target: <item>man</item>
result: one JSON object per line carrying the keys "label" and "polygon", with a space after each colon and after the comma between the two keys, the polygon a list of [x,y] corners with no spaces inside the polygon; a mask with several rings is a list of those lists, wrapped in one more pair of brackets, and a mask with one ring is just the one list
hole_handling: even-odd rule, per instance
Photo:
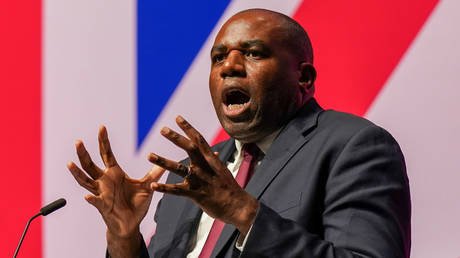
{"label": "man", "polygon": [[[98,209],[107,225],[108,254],[112,257],[215,257],[408,257],[410,248],[410,198],[404,160],[399,146],[387,132],[364,119],[343,113],[322,110],[313,98],[316,75],[310,41],[302,28],[287,16],[267,10],[253,9],[238,13],[226,22],[217,35],[211,53],[212,60],[209,84],[212,99],[220,123],[232,138],[211,148],[197,131],[179,115],[176,121],[187,137],[167,128],[162,128],[161,134],[188,153],[189,160],[179,163],[151,153],[148,160],[157,165],[140,180],[131,179],[120,168],[112,153],[105,128],[101,128],[99,134],[100,150],[106,169],[101,169],[93,163],[82,142],[78,141],[75,147],[82,166],[89,177],[72,162],[67,166],[79,183],[93,194],[84,198]],[[148,249],[148,254],[138,227],[146,213],[154,191],[165,193],[156,213],[157,229]],[[165,169],[171,171],[166,184],[157,183]],[[249,147],[254,150],[250,162],[246,160]],[[240,181],[244,169],[246,180]],[[254,176],[246,185],[252,171]]]}

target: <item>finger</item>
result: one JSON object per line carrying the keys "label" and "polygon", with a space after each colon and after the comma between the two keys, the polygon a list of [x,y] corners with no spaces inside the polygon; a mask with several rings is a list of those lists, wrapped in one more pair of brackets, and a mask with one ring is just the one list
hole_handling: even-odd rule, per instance
{"label": "finger", "polygon": [[176,174],[182,177],[185,177],[188,173],[188,167],[178,162],[173,161],[160,156],[153,153],[150,153],[148,157],[149,161]]}
{"label": "finger", "polygon": [[101,126],[99,132],[99,138],[98,136],[100,154],[106,167],[109,168],[117,165],[117,162],[112,152],[110,144],[108,137],[107,131],[105,127],[106,126]]}
{"label": "finger", "polygon": [[89,154],[84,146],[82,141],[78,140],[76,143],[76,148],[78,157],[80,161],[80,163],[82,167],[93,179],[97,179],[103,175],[103,173],[101,169],[93,162]]}
{"label": "finger", "polygon": [[151,183],[151,189],[154,191],[181,196],[188,196],[190,192],[187,190],[186,185],[185,183],[173,184],[164,184],[156,182]]}
{"label": "finger", "polygon": [[223,169],[223,164],[213,152],[210,147],[208,143],[202,135],[189,123],[180,115],[176,117],[176,122],[178,125],[190,139],[196,145],[206,161],[214,171],[219,171]]}
{"label": "finger", "polygon": [[85,196],[85,200],[89,203],[95,207],[100,211],[98,212],[102,212],[103,206],[103,201],[100,197],[88,194],[86,195]]}
{"label": "finger", "polygon": [[189,123],[181,116],[180,115],[176,117],[176,122],[178,125],[190,139],[193,142],[199,146],[202,152],[211,153],[213,153],[212,152],[209,145],[203,136]]}
{"label": "finger", "polygon": [[163,168],[156,165],[153,165],[152,167],[144,176],[140,181],[143,182],[143,187],[144,185],[145,189],[151,190],[151,188],[150,186],[152,182],[157,182],[162,176],[166,170]]}
{"label": "finger", "polygon": [[156,182],[157,181],[160,179],[166,170],[163,168],[159,166],[155,165],[154,164],[147,174],[140,180],[146,180],[146,179],[151,181],[150,183],[154,181]]}
{"label": "finger", "polygon": [[193,163],[198,164],[205,164],[206,162],[197,144],[171,129],[167,127],[163,127],[161,131],[160,130],[161,134],[177,146],[181,148],[186,151]]}
{"label": "finger", "polygon": [[98,187],[96,182],[88,177],[81,169],[72,162],[69,162],[67,165],[68,170],[69,170],[79,184],[80,185],[95,195],[98,195]]}
{"label": "finger", "polygon": [[153,153],[149,154],[149,161],[170,171],[186,179],[190,182],[192,182],[196,185],[200,185],[202,181],[209,182],[212,176],[207,173],[201,173],[202,169],[199,167],[192,164],[189,167],[181,163],[169,160],[158,155]]}

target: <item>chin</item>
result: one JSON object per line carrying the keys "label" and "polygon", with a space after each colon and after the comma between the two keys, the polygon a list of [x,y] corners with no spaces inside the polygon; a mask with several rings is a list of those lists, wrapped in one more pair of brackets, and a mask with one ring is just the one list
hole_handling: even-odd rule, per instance
{"label": "chin", "polygon": [[251,123],[233,123],[226,121],[228,122],[221,123],[225,131],[232,137],[244,143],[257,142],[264,138],[266,136],[270,134],[271,130],[267,130],[267,127],[259,126],[255,125]]}

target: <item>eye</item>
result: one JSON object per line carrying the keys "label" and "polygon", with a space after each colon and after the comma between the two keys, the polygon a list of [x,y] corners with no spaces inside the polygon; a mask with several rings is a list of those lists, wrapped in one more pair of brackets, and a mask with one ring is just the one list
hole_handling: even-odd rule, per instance
{"label": "eye", "polygon": [[225,58],[225,54],[217,54],[212,57],[212,62],[215,63],[222,62]]}
{"label": "eye", "polygon": [[264,57],[263,56],[263,55],[260,51],[254,50],[249,50],[246,52],[246,56],[252,58],[256,59]]}

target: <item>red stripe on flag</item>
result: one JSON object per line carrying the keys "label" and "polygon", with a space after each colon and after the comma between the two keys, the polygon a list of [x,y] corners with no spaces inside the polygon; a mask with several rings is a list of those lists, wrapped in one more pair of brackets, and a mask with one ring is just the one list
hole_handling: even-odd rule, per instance
{"label": "red stripe on flag", "polygon": [[[316,97],[323,108],[331,108],[352,113],[360,116],[364,115],[410,45],[439,0],[428,0],[406,1],[395,0],[379,1],[365,1],[357,0],[345,1],[323,0],[304,0],[293,16],[307,31],[311,38],[313,46],[315,59],[314,63],[318,73],[318,78],[316,84]],[[216,143],[227,138],[225,131],[221,130],[213,142]]]}
{"label": "red stripe on flag", "polygon": [[353,113],[357,115],[364,115],[410,45],[439,0],[402,1],[398,0],[372,1],[352,0],[348,1],[316,0],[314,1],[304,1],[293,16],[307,31],[311,38],[315,56],[315,66],[318,72],[318,79],[316,85],[316,96],[320,104],[325,108],[330,108]]}
{"label": "red stripe on flag", "polygon": [[212,145],[216,144],[220,142],[228,139],[229,137],[229,135],[224,131],[226,130],[221,129],[214,138],[212,142]]}
{"label": "red stripe on flag", "polygon": [[[37,0],[27,1],[1,1],[0,6],[0,90],[0,114],[2,122],[0,129],[1,146],[0,151],[0,160],[2,176],[0,183],[0,191],[2,210],[0,220],[1,226],[0,243],[0,257],[12,257],[28,218],[38,212],[41,204],[41,67],[41,1]],[[41,241],[42,237],[41,220],[37,219],[30,227],[18,257],[42,257]]]}

